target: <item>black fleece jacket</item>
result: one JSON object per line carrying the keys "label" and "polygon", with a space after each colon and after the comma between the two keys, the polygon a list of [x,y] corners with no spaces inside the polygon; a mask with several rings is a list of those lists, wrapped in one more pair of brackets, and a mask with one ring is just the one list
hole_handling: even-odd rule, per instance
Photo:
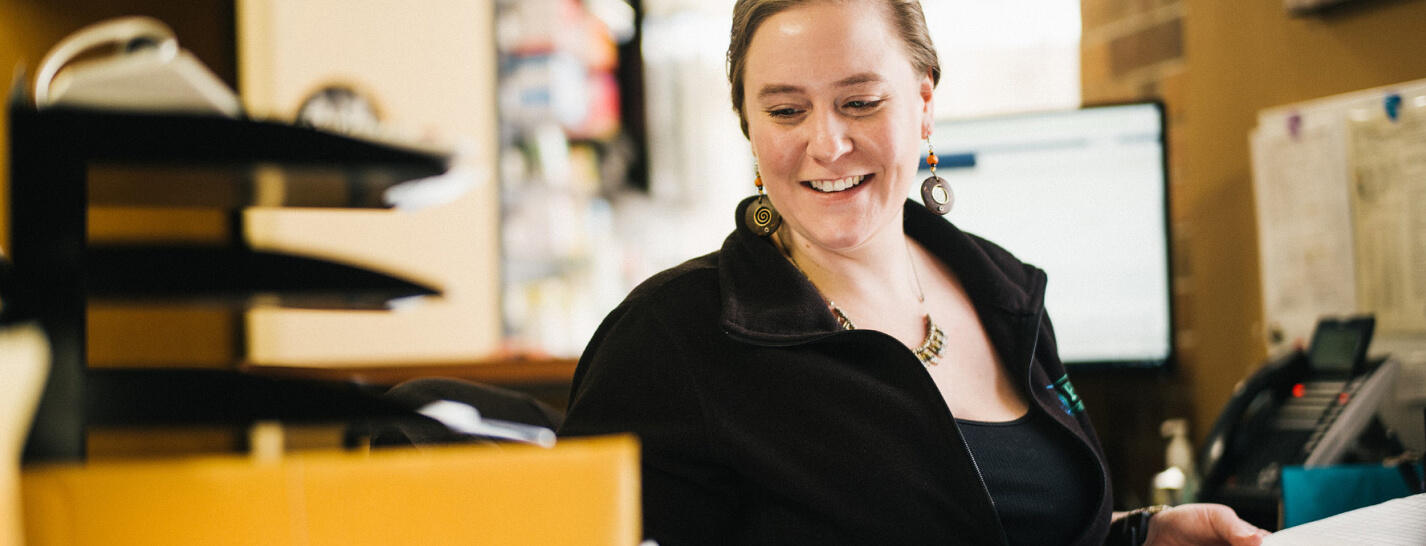
{"label": "black fleece jacket", "polygon": [[[644,521],[647,535],[665,546],[692,544],[1004,544],[1005,538],[981,475],[937,387],[910,350],[890,336],[871,330],[842,330],[813,285],[767,240],[742,227],[743,202],[736,211],[737,227],[720,250],[663,272],[642,283],[602,323],[580,360],[562,436],[635,432],[642,440]],[[904,230],[958,274],[1006,368],[1031,405],[1067,429],[1099,464],[1096,518],[1086,522],[1076,544],[1101,544],[1108,531],[1112,501],[1100,446],[1060,362],[1051,325],[1043,310],[1044,273],[989,242],[965,233],[908,199]]]}

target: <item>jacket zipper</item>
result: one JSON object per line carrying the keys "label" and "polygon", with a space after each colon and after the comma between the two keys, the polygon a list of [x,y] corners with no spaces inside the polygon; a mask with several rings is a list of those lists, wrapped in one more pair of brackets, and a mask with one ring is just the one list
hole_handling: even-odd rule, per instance
{"label": "jacket zipper", "polygon": [[[971,463],[977,479],[985,498],[989,501],[993,513],[995,517],[995,525],[1000,531],[1001,544],[1008,544],[1004,529],[1001,527],[998,509],[994,498],[990,492],[978,463],[976,456],[966,441],[958,423],[950,411],[948,404],[943,403],[945,414],[949,419],[950,424],[954,428],[962,448],[967,455]],[[925,377],[934,384],[931,386],[939,392],[928,372]]]}
{"label": "jacket zipper", "polygon": [[[970,448],[953,416],[947,406],[947,414],[950,418],[951,424],[955,428],[962,447],[968,455],[978,481],[985,496],[991,505],[992,511],[996,518],[995,524],[997,528],[1000,528],[998,508],[993,497],[990,493],[974,453]],[[1000,535],[1004,545],[1006,537],[1002,527]]]}

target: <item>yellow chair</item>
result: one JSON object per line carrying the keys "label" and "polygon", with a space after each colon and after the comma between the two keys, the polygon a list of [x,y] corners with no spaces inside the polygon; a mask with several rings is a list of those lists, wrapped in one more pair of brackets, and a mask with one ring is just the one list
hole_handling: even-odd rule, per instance
{"label": "yellow chair", "polygon": [[353,452],[299,452],[269,460],[254,457],[220,456],[28,467],[22,473],[24,528],[28,545],[297,545],[310,546],[458,544],[481,545],[637,545],[641,536],[638,445],[630,436],[562,440],[553,450],[521,445],[444,446],[424,449],[407,448]]}

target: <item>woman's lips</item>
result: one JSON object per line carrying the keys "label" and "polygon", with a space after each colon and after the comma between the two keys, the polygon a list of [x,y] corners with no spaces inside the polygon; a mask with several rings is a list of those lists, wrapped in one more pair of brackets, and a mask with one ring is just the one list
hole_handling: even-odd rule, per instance
{"label": "woman's lips", "polygon": [[833,193],[843,191],[857,186],[867,179],[870,175],[855,175],[837,179],[808,181],[803,183],[818,191],[825,193]]}

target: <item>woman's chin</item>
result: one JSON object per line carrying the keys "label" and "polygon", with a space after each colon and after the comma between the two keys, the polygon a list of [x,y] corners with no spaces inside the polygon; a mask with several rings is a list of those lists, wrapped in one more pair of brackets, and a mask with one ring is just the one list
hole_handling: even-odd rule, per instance
{"label": "woman's chin", "polygon": [[848,222],[838,221],[831,218],[821,218],[802,224],[801,234],[808,244],[826,250],[839,251],[857,248],[870,239],[873,232],[872,226],[866,226],[854,221]]}
{"label": "woman's chin", "polygon": [[896,224],[894,231],[901,232],[897,214],[900,210],[899,206],[894,210],[887,211],[864,209],[849,211],[845,214],[835,213],[823,209],[816,211],[815,216],[809,217],[805,214],[796,220],[798,237],[805,238],[805,242],[826,250],[845,251],[857,249],[884,235],[892,224]]}

